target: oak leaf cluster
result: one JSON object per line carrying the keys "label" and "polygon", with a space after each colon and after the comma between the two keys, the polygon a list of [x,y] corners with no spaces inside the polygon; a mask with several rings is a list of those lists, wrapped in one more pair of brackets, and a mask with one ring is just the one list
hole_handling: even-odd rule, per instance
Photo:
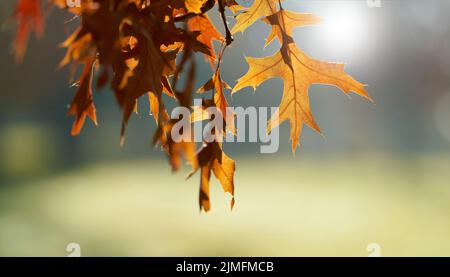
{"label": "oak leaf cluster", "polygon": [[[70,13],[79,21],[79,26],[61,45],[67,49],[60,66],[70,66],[74,73],[78,67],[82,68],[75,94],[67,114],[75,116],[71,132],[74,136],[80,134],[87,117],[97,126],[97,117],[92,88],[110,87],[119,106],[123,111],[121,135],[121,143],[124,143],[127,124],[133,112],[137,112],[137,100],[145,96],[149,104],[149,109],[158,126],[153,138],[153,145],[159,145],[167,155],[173,170],[179,170],[185,160],[193,168],[188,177],[200,170],[199,207],[206,211],[210,210],[210,180],[212,174],[218,179],[224,191],[232,195],[231,208],[234,204],[234,184],[235,162],[223,151],[222,142],[205,142],[198,150],[195,142],[186,141],[176,142],[169,136],[176,120],[170,118],[166,107],[173,104],[191,109],[193,114],[191,121],[209,119],[195,116],[192,104],[194,94],[212,90],[211,97],[204,97],[200,109],[213,106],[220,110],[227,122],[233,122],[233,114],[225,114],[228,104],[226,93],[235,93],[245,87],[256,87],[267,79],[278,78],[283,80],[284,88],[277,118],[271,118],[268,123],[269,131],[285,121],[289,121],[292,150],[296,150],[304,124],[320,133],[320,129],[311,112],[308,91],[312,84],[326,84],[338,87],[345,93],[353,92],[371,100],[363,85],[344,72],[344,65],[315,60],[298,48],[293,38],[293,32],[295,28],[318,23],[322,20],[315,15],[284,10],[282,0],[254,0],[248,8],[239,5],[237,0],[82,0],[78,1],[56,0],[17,0],[14,16],[17,22],[17,31],[13,47],[17,60],[22,60],[30,31],[41,37],[44,29],[44,9],[54,6]],[[237,33],[243,32],[254,23],[261,20],[272,27],[266,41],[267,45],[278,39],[280,50],[268,57],[246,58],[249,67],[248,71],[232,88],[222,80],[221,71],[222,54],[235,38]],[[203,55],[211,67],[211,79],[199,88],[195,89],[197,54]],[[223,25],[217,28],[207,14],[217,9]],[[235,132],[233,123],[216,132]],[[234,16],[234,24],[230,29],[226,14]],[[183,76],[186,80],[182,86],[179,81]],[[213,46],[219,44],[218,50]],[[77,2],[81,5],[70,5]]]}

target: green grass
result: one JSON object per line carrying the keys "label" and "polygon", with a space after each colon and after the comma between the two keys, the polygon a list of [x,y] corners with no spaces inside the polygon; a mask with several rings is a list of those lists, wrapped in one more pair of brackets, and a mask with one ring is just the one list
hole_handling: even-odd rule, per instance
{"label": "green grass", "polygon": [[241,256],[367,256],[366,246],[373,241],[381,245],[382,256],[413,255],[450,255],[449,217],[450,177],[450,156],[439,155],[399,157],[376,154],[366,155],[318,157],[301,155],[294,159],[290,157],[276,160],[271,156],[255,159],[238,159],[238,170],[236,174],[236,204],[233,212],[229,210],[229,196],[223,194],[217,181],[212,182],[212,211],[206,214],[199,213],[197,201],[198,193],[198,176],[184,182],[185,172],[172,175],[167,164],[160,161],[145,160],[95,165],[36,181],[5,187],[0,191],[0,255],[27,256],[41,255],[62,256],[67,255],[65,248],[69,242],[80,243],[83,256],[112,256],[116,255],[135,256],[207,256],[212,255]]}

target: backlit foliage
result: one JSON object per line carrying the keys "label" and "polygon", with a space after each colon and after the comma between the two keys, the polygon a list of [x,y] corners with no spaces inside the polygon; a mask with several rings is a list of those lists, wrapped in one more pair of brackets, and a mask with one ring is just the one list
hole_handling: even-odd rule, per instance
{"label": "backlit foliage", "polygon": [[[193,92],[202,93],[209,90],[213,92],[210,98],[203,98],[201,110],[207,107],[217,107],[226,118],[235,116],[226,112],[227,102],[226,93],[234,93],[247,86],[255,88],[264,81],[271,78],[281,78],[284,83],[283,97],[279,106],[279,116],[268,121],[269,130],[275,127],[274,123],[288,121],[290,125],[292,148],[295,152],[304,123],[320,133],[310,109],[308,90],[312,84],[327,84],[336,86],[346,93],[353,92],[370,99],[363,85],[344,72],[344,65],[312,59],[297,47],[292,37],[294,28],[318,23],[321,19],[311,14],[297,13],[283,9],[282,0],[254,0],[249,8],[244,8],[234,0],[79,0],[80,6],[71,5],[78,1],[54,0],[18,0],[14,14],[18,25],[14,48],[17,60],[21,60],[24,54],[29,33],[33,31],[38,35],[42,34],[44,27],[42,7],[54,6],[72,13],[79,22],[79,28],[61,44],[68,50],[60,65],[74,68],[83,67],[76,92],[67,114],[75,116],[71,135],[79,135],[87,117],[97,124],[97,119],[92,88],[110,87],[123,113],[121,137],[121,143],[124,143],[126,127],[132,113],[137,111],[137,100],[143,96],[147,97],[151,113],[158,125],[152,143],[160,146],[168,156],[173,170],[179,170],[184,160],[193,168],[190,176],[200,170],[200,190],[199,201],[200,209],[210,210],[210,186],[211,172],[218,179],[224,191],[232,194],[231,208],[234,204],[234,182],[235,162],[224,153],[221,142],[206,143],[198,150],[194,142],[176,142],[170,137],[171,127],[177,122],[170,118],[167,111],[168,101],[192,109]],[[271,26],[272,30],[266,41],[266,45],[278,40],[281,48],[273,56],[258,58],[246,57],[249,66],[248,71],[232,88],[222,80],[220,66],[223,62],[222,55],[228,45],[233,44],[233,35],[244,31],[260,19]],[[212,68],[212,76],[208,82],[197,90],[193,87],[196,79],[196,65],[194,57],[196,53],[203,55]],[[224,25],[216,28],[207,13],[217,9]],[[229,28],[225,13],[232,13],[237,21]],[[224,130],[214,130],[218,132],[228,131],[234,133],[234,126],[224,126]],[[182,87],[178,81],[183,76],[187,78]],[[202,116],[191,116],[192,120],[204,120]],[[216,53],[213,41],[221,45]]]}

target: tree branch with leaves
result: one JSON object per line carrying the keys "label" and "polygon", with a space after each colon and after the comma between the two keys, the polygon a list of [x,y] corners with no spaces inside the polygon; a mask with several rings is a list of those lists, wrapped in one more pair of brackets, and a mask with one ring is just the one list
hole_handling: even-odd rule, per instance
{"label": "tree branch with leaves", "polygon": [[[345,73],[343,64],[325,62],[313,59],[298,48],[292,36],[295,28],[319,23],[321,19],[311,14],[293,12],[284,9],[281,0],[254,0],[250,7],[244,8],[234,0],[79,0],[79,6],[68,5],[69,1],[65,0],[18,0],[14,14],[18,27],[13,49],[18,62],[23,58],[29,34],[32,30],[41,37],[44,27],[42,7],[54,6],[72,13],[79,22],[79,27],[61,44],[68,50],[60,65],[74,68],[83,67],[76,92],[67,114],[75,116],[71,132],[75,136],[79,134],[87,117],[97,124],[97,118],[92,88],[110,87],[119,106],[123,111],[121,136],[121,143],[124,143],[127,124],[133,112],[137,112],[137,100],[143,97],[147,97],[151,113],[158,126],[153,139],[153,145],[159,145],[167,155],[173,170],[179,170],[184,160],[193,168],[189,177],[200,170],[200,182],[199,205],[201,210],[210,211],[210,185],[211,173],[218,179],[224,191],[232,195],[231,208],[234,204],[234,184],[235,162],[223,152],[222,142],[205,142],[199,150],[193,141],[175,142],[170,135],[176,120],[170,118],[167,108],[169,102],[192,110],[192,121],[209,119],[202,116],[195,116],[196,109],[204,110],[208,107],[215,107],[222,112],[224,118],[230,118],[232,123],[234,114],[227,114],[227,90],[234,94],[246,87],[255,88],[268,79],[281,77],[284,85],[283,94],[277,115],[268,120],[269,131],[285,121],[289,121],[292,150],[296,151],[304,124],[320,133],[321,131],[311,112],[308,91],[312,84],[324,84],[336,86],[346,94],[353,92],[371,100],[364,85]],[[268,57],[245,57],[249,67],[248,71],[232,88],[222,80],[221,71],[222,56],[226,48],[234,42],[236,34],[245,30],[260,19],[272,27],[266,41],[267,45],[278,39],[280,50]],[[202,54],[211,65],[212,76],[209,81],[196,91],[200,94],[209,90],[213,91],[211,97],[203,97],[202,107],[192,107],[196,77],[195,54]],[[225,35],[218,31],[208,16],[215,6],[219,12]],[[234,124],[228,124],[221,130],[213,130],[220,133],[235,132]],[[233,14],[236,21],[231,29],[226,17],[227,11]],[[214,49],[214,41],[221,42],[218,54]],[[178,81],[183,75],[187,80],[182,88]]]}

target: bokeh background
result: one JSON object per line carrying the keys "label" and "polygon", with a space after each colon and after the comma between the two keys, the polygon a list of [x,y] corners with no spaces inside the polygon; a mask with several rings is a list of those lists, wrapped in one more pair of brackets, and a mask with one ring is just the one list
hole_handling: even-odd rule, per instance
{"label": "bokeh background", "polygon": [[[369,243],[378,243],[382,256],[450,256],[450,2],[445,0],[400,0],[382,1],[380,8],[369,8],[365,0],[358,1],[286,0],[285,8],[296,11],[311,12],[325,18],[321,24],[296,30],[294,37],[299,46],[312,57],[324,60],[345,62],[347,71],[358,80],[367,83],[375,105],[355,95],[349,98],[334,87],[316,85],[310,91],[312,110],[324,133],[324,138],[305,127],[300,148],[293,158],[288,140],[289,130],[287,124],[282,125],[280,151],[275,154],[259,154],[259,143],[225,144],[226,151],[236,162],[236,204],[233,212],[229,210],[229,196],[223,193],[217,181],[212,182],[212,211],[206,214],[198,211],[198,175],[185,182],[188,168],[173,175],[162,152],[150,145],[155,126],[143,102],[140,117],[134,116],[129,123],[125,147],[119,147],[121,113],[109,90],[96,91],[94,95],[99,119],[99,128],[88,121],[79,137],[71,137],[69,133],[73,118],[64,116],[76,89],[70,84],[68,68],[59,69],[58,64],[65,52],[57,46],[79,23],[67,14],[54,10],[49,13],[45,37],[39,41],[32,37],[23,64],[15,64],[10,49],[15,27],[10,18],[15,0],[0,1],[0,124],[0,256],[65,256],[68,242],[80,243],[82,256],[205,256],[216,255],[239,256],[366,256],[370,254],[366,248]],[[225,52],[222,77],[232,85],[248,69],[243,56],[263,56],[273,53],[279,47],[276,43],[263,50],[264,40],[270,29],[263,23],[257,23],[244,33],[236,36],[236,42]],[[282,82],[273,78],[258,88],[255,94],[248,88],[230,98],[232,106],[276,106],[281,98]],[[211,76],[209,65],[199,56],[198,87]],[[220,29],[220,22],[215,11],[210,13]],[[238,1],[247,7],[252,1]]]}

